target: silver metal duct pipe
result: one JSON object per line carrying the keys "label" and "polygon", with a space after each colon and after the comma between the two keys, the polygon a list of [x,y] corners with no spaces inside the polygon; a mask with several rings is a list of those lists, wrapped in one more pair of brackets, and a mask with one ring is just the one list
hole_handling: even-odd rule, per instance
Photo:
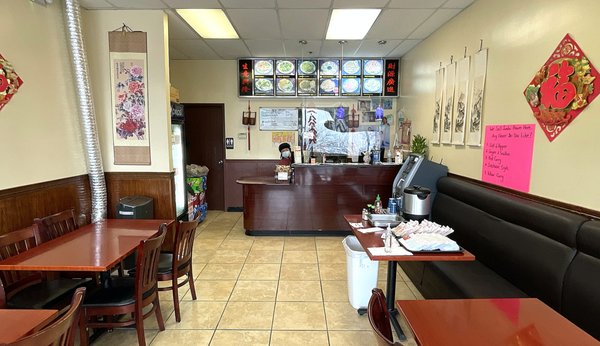
{"label": "silver metal duct pipe", "polygon": [[90,90],[87,61],[81,32],[80,19],[80,8],[78,0],[65,0],[65,17],[70,51],[79,103],[81,124],[83,135],[84,147],[86,154],[86,162],[89,176],[91,191],[91,221],[94,222],[102,221],[106,216],[107,196],[101,153],[99,147],[94,108]]}

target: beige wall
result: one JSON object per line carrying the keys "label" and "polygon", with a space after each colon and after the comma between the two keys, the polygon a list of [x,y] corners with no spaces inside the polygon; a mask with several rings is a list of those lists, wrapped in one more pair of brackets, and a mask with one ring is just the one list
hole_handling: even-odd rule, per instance
{"label": "beige wall", "polygon": [[0,111],[0,190],[25,185],[79,175],[86,173],[83,147],[81,143],[76,95],[72,78],[71,67],[64,27],[61,2],[45,7],[26,1],[0,0],[3,30],[0,30],[0,54],[10,61],[24,83],[12,100]]}
{"label": "beige wall", "polygon": [[[98,10],[96,11],[83,11],[83,18],[82,22],[88,59],[91,83],[95,106],[101,148],[105,172],[171,172],[170,117],[167,27],[167,18],[163,11],[118,11]],[[108,32],[120,27],[125,23],[134,30],[147,32],[148,68],[147,82],[149,119],[149,134],[151,149],[151,165],[114,165],[112,125],[110,73],[108,43]]]}
{"label": "beige wall", "polygon": [[[253,111],[258,111],[260,107],[300,107],[303,101],[301,98],[295,99],[283,99],[239,98],[237,80],[237,60],[232,60],[221,61],[175,60],[170,62],[171,75],[171,83],[180,90],[180,103],[223,103],[225,107],[225,136],[234,138],[235,144],[234,148],[226,151],[226,159],[275,159],[280,157],[277,146],[272,143],[272,131],[260,131],[257,118],[257,126],[251,126],[251,150],[247,151],[247,139],[238,139],[238,133],[247,133],[247,126],[242,125],[242,112],[247,110],[249,99]],[[353,103],[356,107],[357,100],[349,98],[339,99],[306,98],[306,107],[332,107],[342,105],[352,108]],[[385,110],[385,114],[395,114],[395,99],[393,110]],[[392,143],[395,135],[390,134]]]}
{"label": "beige wall", "polygon": [[[598,135],[600,128],[600,103],[598,99],[589,106],[551,143],[538,126],[522,93],[535,73],[547,59],[565,34],[570,33],[596,67],[600,66],[600,43],[598,39],[597,15],[600,11],[600,1],[579,0],[563,1],[532,0],[525,2],[519,0],[478,0],[404,57],[401,66],[401,89],[400,106],[413,121],[413,134],[420,133],[430,139],[434,106],[435,71],[441,62],[448,64],[451,56],[462,57],[466,45],[469,55],[479,49],[479,40],[484,39],[484,47],[489,47],[488,70],[483,110],[483,124],[536,123],[536,127],[530,193],[541,196],[593,209],[600,210],[600,194],[598,150]],[[482,149],[477,147],[441,145],[430,145],[430,154],[436,160],[442,159],[451,172],[481,180]]]}

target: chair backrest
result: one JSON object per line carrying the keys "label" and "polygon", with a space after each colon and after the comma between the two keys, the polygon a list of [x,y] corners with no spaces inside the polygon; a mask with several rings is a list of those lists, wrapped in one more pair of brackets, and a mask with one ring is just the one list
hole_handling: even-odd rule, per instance
{"label": "chair backrest", "polygon": [[73,209],[70,209],[48,216],[41,218],[35,218],[34,221],[37,225],[39,229],[40,237],[41,241],[44,242],[57,238],[65,234],[73,231],[79,228],[78,224],[76,220],[74,211]]}
{"label": "chair backrest", "polygon": [[78,323],[78,318],[80,311],[81,305],[85,292],[85,288],[81,287],[76,290],[73,296],[70,307],[67,312],[48,326],[33,334],[20,339],[9,345],[20,346],[31,346],[48,345],[59,346],[74,345],[74,334],[73,332]]}
{"label": "chair backrest", "polygon": [[190,262],[191,260],[196,228],[199,222],[199,216],[197,219],[189,222],[179,221],[176,232],[175,239],[175,244],[173,256],[173,273],[176,273],[177,268]]}
{"label": "chair backrest", "polygon": [[368,304],[368,317],[379,346],[398,345],[393,343],[393,336],[390,323],[390,317],[387,309],[385,296],[382,290],[378,288],[373,288],[371,297]]}
{"label": "chair backrest", "polygon": [[151,292],[152,290],[156,290],[157,284],[157,279],[158,265],[161,247],[166,235],[166,224],[161,224],[159,228],[158,234],[154,237],[141,241],[137,248],[136,264],[135,287],[136,301],[141,302],[144,295],[147,299],[147,292]]}
{"label": "chair backrest", "polygon": [[[38,237],[37,227],[34,223],[32,226],[0,236],[0,260],[2,260],[17,255],[38,245],[37,237]],[[42,280],[42,275],[38,272],[14,271],[0,271],[0,308],[6,308],[6,300],[20,290],[26,287],[39,282]]]}

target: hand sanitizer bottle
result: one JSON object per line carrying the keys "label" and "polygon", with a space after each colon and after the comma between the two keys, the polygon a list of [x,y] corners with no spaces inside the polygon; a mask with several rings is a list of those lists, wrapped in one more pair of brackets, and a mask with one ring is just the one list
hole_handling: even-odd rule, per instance
{"label": "hand sanitizer bottle", "polygon": [[393,239],[392,232],[390,226],[389,222],[385,233],[384,244],[384,250],[386,253],[390,253],[392,250],[392,237]]}

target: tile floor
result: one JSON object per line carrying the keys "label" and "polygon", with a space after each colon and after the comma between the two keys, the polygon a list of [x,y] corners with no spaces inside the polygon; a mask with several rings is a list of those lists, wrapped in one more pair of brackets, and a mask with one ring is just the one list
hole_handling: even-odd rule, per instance
{"label": "tile floor", "polygon": [[[145,319],[146,341],[150,346],[171,345],[287,345],[376,345],[367,316],[359,316],[348,302],[346,270],[346,257],[341,242],[344,237],[251,237],[244,234],[242,213],[212,211],[198,227],[193,256],[197,301],[191,300],[187,285],[180,289],[182,322],[175,323],[171,292],[161,292],[160,299],[166,330],[160,333],[154,318]],[[100,337],[91,345],[137,345],[135,329],[117,329]],[[423,299],[399,268],[396,299]],[[385,290],[386,265],[380,262],[378,286]],[[406,345],[417,345],[401,317],[400,322],[408,337]]]}

